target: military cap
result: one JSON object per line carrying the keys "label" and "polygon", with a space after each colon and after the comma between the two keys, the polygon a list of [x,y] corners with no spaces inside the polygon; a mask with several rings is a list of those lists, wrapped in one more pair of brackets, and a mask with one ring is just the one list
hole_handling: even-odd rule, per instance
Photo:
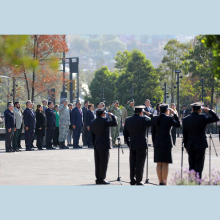
{"label": "military cap", "polygon": [[144,105],[140,105],[138,106],[134,106],[135,110],[139,110],[140,112],[140,110],[145,111],[144,108],[146,107]]}
{"label": "military cap", "polygon": [[193,108],[195,106],[200,107],[204,105],[204,103],[202,102],[197,102],[190,104]]}
{"label": "military cap", "polygon": [[129,101],[130,103],[134,102],[134,99],[133,99]]}
{"label": "military cap", "polygon": [[103,113],[107,113],[105,109],[105,108],[106,107],[97,109],[96,113],[98,114],[96,115],[102,115]]}
{"label": "military cap", "polygon": [[113,103],[120,103],[118,102],[120,101],[117,100],[113,101]]}

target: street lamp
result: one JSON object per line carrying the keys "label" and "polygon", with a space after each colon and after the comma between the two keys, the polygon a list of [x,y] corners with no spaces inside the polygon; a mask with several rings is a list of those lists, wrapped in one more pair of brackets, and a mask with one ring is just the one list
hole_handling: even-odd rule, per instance
{"label": "street lamp", "polygon": [[168,92],[166,92],[166,81],[164,84],[164,88],[161,89],[164,90],[164,103],[166,103],[166,98],[169,98],[169,96],[167,96]]}

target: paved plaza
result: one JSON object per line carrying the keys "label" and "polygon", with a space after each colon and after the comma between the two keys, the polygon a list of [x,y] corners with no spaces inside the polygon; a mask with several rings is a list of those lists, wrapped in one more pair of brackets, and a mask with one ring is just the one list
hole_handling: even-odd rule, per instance
{"label": "paved plaza", "polygon": [[[24,141],[22,141],[22,151],[13,153],[5,153],[4,141],[0,141],[0,185],[95,185],[94,150],[83,146],[83,149],[74,149],[72,148],[64,150],[60,149],[52,150],[46,150],[40,151],[35,149],[35,151],[24,151]],[[106,180],[110,181],[117,179],[118,159],[118,149],[116,148],[110,150],[110,158]],[[168,180],[168,184],[172,173],[179,170],[181,166],[181,138],[177,138],[177,146],[174,146],[172,152],[173,158],[173,162],[170,166]],[[120,157],[121,161],[120,165],[121,171],[120,175],[123,181],[129,181],[129,150],[127,146],[123,144],[123,148],[124,154],[122,154],[120,149]],[[153,183],[158,183],[156,172],[156,165],[153,161],[153,148],[149,146],[149,180]],[[216,157],[213,146],[212,149],[212,166],[220,170],[220,144],[217,135],[213,135],[215,144],[219,157]],[[206,155],[205,166],[203,174],[208,174],[209,169],[208,150],[207,148]],[[184,168],[188,167],[187,155],[184,151]],[[145,165],[144,176],[144,182],[146,179],[146,167]],[[120,185],[117,181],[111,184],[114,185]],[[125,142],[122,135],[121,135],[122,144]],[[80,138],[80,144],[82,147],[82,142]],[[130,184],[124,183],[122,185],[128,185]],[[152,143],[150,135],[150,143]]]}

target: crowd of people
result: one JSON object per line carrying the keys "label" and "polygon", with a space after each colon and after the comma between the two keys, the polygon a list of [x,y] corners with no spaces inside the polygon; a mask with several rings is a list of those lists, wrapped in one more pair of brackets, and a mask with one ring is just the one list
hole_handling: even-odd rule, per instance
{"label": "crowd of people", "polygon": [[[74,148],[83,148],[79,144],[80,135],[82,132],[82,138],[83,146],[90,148],[94,148],[95,160],[96,184],[110,184],[105,180],[109,158],[109,149],[117,145],[116,141],[119,136],[121,125],[124,127],[123,132],[125,145],[126,143],[130,150],[130,185],[144,185],[142,182],[145,159],[146,159],[146,150],[150,144],[148,142],[148,135],[151,129],[154,152],[154,162],[157,163],[157,174],[160,185],[166,185],[168,173],[168,166],[172,161],[172,148],[176,143],[176,129],[181,127],[180,119],[182,119],[184,144],[189,156],[189,167],[197,172],[201,178],[205,155],[205,149],[207,148],[206,133],[206,125],[218,121],[219,119],[215,112],[206,107],[202,109],[207,113],[202,115],[201,107],[205,103],[193,103],[191,111],[184,106],[180,118],[173,102],[170,107],[165,103],[158,103],[155,110],[151,107],[150,100],[146,99],[143,105],[138,106],[134,106],[134,100],[127,101],[124,108],[120,110],[118,100],[113,101],[107,109],[104,102],[97,103],[96,107],[88,101],[84,101],[84,106],[82,107],[80,101],[77,101],[74,108],[72,103],[68,104],[68,100],[64,99],[60,105],[54,105],[53,102],[45,100],[34,109],[34,104],[29,99],[26,103],[26,108],[23,112],[19,102],[11,103],[9,101],[7,110],[4,112],[6,136],[5,145],[6,152],[19,152],[21,148],[21,134],[23,127],[25,131],[25,145],[26,151],[31,151],[35,148],[52,150],[58,147],[61,149],[67,149],[71,146]],[[34,145],[35,135],[37,136],[36,141],[36,148]]]}

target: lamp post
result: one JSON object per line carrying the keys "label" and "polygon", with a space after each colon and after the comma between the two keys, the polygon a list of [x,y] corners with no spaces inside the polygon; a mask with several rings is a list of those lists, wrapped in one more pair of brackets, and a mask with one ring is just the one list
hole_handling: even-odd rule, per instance
{"label": "lamp post", "polygon": [[167,96],[168,92],[166,92],[166,81],[164,84],[164,88],[161,89],[164,90],[164,103],[166,103],[166,98],[169,98],[169,96]]}

